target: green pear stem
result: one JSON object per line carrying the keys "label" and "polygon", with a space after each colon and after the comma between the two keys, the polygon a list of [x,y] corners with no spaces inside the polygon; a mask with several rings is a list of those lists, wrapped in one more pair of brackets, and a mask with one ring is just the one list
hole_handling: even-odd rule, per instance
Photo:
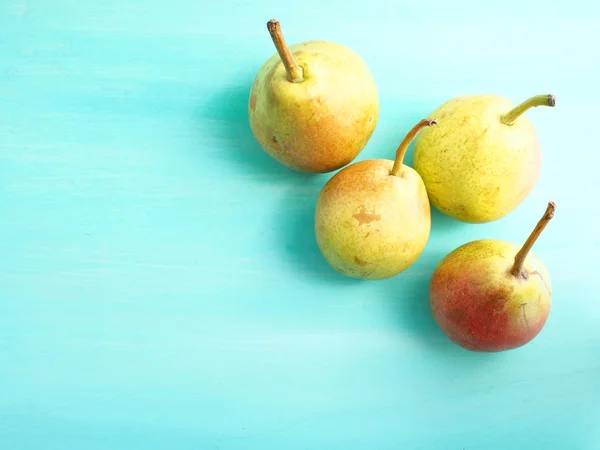
{"label": "green pear stem", "polygon": [[414,140],[417,135],[423,128],[431,126],[437,124],[437,120],[427,118],[423,119],[412,128],[400,144],[397,150],[395,159],[394,164],[389,175],[402,177],[402,167],[404,158],[410,144]]}
{"label": "green pear stem", "polygon": [[508,112],[501,117],[501,122],[506,125],[512,125],[516,119],[529,109],[533,107],[544,106],[554,107],[555,105],[556,99],[554,95],[538,95],[530,98],[525,101]]}
{"label": "green pear stem", "polygon": [[536,226],[520,250],[515,257],[514,263],[511,270],[511,274],[516,277],[523,276],[522,271],[523,265],[525,260],[533,245],[549,222],[554,216],[555,208],[556,206],[554,202],[549,202],[546,210],[542,218],[538,222]]}
{"label": "green pear stem", "polygon": [[299,83],[303,81],[303,70],[297,63],[285,42],[279,21],[272,19],[267,23],[267,27],[276,48],[284,65],[290,82]]}

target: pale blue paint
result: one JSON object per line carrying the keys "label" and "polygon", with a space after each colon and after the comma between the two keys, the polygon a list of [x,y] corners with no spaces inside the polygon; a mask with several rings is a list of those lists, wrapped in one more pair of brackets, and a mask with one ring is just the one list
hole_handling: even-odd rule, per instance
{"label": "pale blue paint", "polygon": [[[599,2],[504,1],[502,5],[472,0],[450,2],[306,0],[287,7],[283,1],[101,0],[3,0],[0,6],[0,442],[1,450],[374,449],[470,450],[541,449],[600,449],[600,284],[597,279],[599,246],[597,114],[600,28]],[[263,155],[249,132],[245,107],[253,75],[273,51],[264,23],[274,15],[282,22],[288,43],[315,38],[335,40],[356,49],[371,66],[381,94],[381,116],[375,135],[359,158],[390,157],[410,126],[447,98],[465,93],[488,92],[504,95],[516,102],[536,93],[556,93],[557,108],[530,111],[545,154],[540,182],[525,203],[507,218],[488,225],[464,225],[435,213],[431,237],[423,256],[406,273],[388,281],[359,283],[337,275],[325,264],[314,242],[311,226],[315,200],[328,175],[310,177],[289,172]],[[534,342],[518,350],[494,355],[472,354],[452,345],[435,326],[427,305],[427,284],[434,267],[447,252],[470,239],[489,237],[522,242],[550,199],[558,204],[556,217],[533,250],[546,262],[554,282],[554,304],[547,326]]]}

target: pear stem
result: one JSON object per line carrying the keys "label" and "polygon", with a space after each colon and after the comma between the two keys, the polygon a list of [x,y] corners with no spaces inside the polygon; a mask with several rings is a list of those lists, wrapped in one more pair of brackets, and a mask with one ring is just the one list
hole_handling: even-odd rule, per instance
{"label": "pear stem", "polygon": [[272,19],[267,23],[267,27],[276,48],[284,65],[290,82],[299,83],[303,81],[303,70],[297,63],[285,42],[279,21]]}
{"label": "pear stem", "polygon": [[525,101],[508,112],[501,117],[501,122],[506,125],[512,125],[516,119],[529,109],[533,107],[544,106],[554,107],[555,105],[556,99],[554,95],[538,95],[530,98]]}
{"label": "pear stem", "polygon": [[432,126],[437,124],[437,120],[427,118],[423,119],[412,128],[400,144],[397,150],[395,159],[394,164],[389,175],[402,177],[402,167],[404,158],[410,144],[421,130],[426,127]]}
{"label": "pear stem", "polygon": [[511,274],[516,277],[523,276],[522,270],[524,262],[528,254],[535,242],[551,219],[554,217],[555,208],[556,206],[554,202],[549,202],[543,217],[538,222],[536,226],[520,250],[515,257],[514,263],[511,270]]}

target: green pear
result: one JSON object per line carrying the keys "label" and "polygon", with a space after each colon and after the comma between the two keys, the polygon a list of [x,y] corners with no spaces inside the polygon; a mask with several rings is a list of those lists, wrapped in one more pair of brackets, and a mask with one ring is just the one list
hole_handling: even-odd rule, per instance
{"label": "green pear", "polygon": [[283,165],[300,172],[326,173],[341,168],[354,160],[367,144],[375,128],[379,113],[379,101],[377,88],[373,77],[367,65],[354,51],[340,44],[323,41],[309,41],[286,46],[279,22],[273,19],[267,25],[277,51],[259,70],[251,88],[248,109],[250,127],[256,139],[266,153]]}
{"label": "green pear", "polygon": [[421,129],[436,124],[435,120],[423,119],[410,131],[397,149],[395,161],[384,159],[365,160],[351,164],[338,172],[325,184],[317,200],[315,215],[315,232],[317,244],[326,261],[338,272],[348,277],[373,280],[385,279],[397,275],[414,263],[422,252],[428,240],[431,226],[430,205],[422,179],[413,169],[403,164],[404,156],[411,142]]}
{"label": "green pear", "polygon": [[458,220],[471,223],[491,222],[505,216],[516,208],[529,194],[538,180],[541,168],[542,158],[535,129],[531,122],[522,114],[533,106],[555,106],[555,98],[552,94],[535,96],[515,107],[508,99],[493,95],[472,95],[451,99],[434,110],[430,115],[440,121],[439,125],[420,134],[414,145],[414,168],[421,176],[426,186],[431,203],[441,212]]}
{"label": "green pear", "polygon": [[434,318],[441,329],[452,341],[469,350],[484,352],[495,352],[513,349],[525,345],[538,335],[546,323],[551,305],[551,280],[547,269],[540,259],[530,252],[532,246],[554,214],[555,205],[550,201],[544,215],[521,248],[509,242],[488,239],[472,241],[459,247],[447,255],[435,270],[430,283],[430,303]]}

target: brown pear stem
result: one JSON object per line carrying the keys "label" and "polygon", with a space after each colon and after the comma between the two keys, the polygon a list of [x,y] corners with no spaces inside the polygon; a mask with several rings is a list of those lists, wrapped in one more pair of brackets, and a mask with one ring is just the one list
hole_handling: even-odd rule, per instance
{"label": "brown pear stem", "polygon": [[556,206],[554,202],[549,202],[543,217],[538,222],[536,226],[520,250],[515,257],[514,263],[511,270],[511,274],[516,277],[522,276],[522,270],[524,262],[528,254],[535,242],[551,219],[554,217],[555,208]]}
{"label": "brown pear stem", "polygon": [[512,125],[516,119],[529,109],[533,107],[544,106],[555,107],[556,97],[553,95],[538,95],[530,98],[525,101],[511,110],[507,113],[501,116],[501,122],[506,125]]}
{"label": "brown pear stem", "polygon": [[401,171],[405,155],[410,144],[421,130],[426,127],[432,126],[437,124],[437,120],[427,118],[423,119],[412,128],[400,144],[397,150],[395,159],[394,164],[389,175],[402,177],[402,173]]}
{"label": "brown pear stem", "polygon": [[267,23],[267,27],[276,48],[284,65],[290,82],[299,83],[303,81],[303,70],[297,63],[285,42],[279,21],[272,19]]}

